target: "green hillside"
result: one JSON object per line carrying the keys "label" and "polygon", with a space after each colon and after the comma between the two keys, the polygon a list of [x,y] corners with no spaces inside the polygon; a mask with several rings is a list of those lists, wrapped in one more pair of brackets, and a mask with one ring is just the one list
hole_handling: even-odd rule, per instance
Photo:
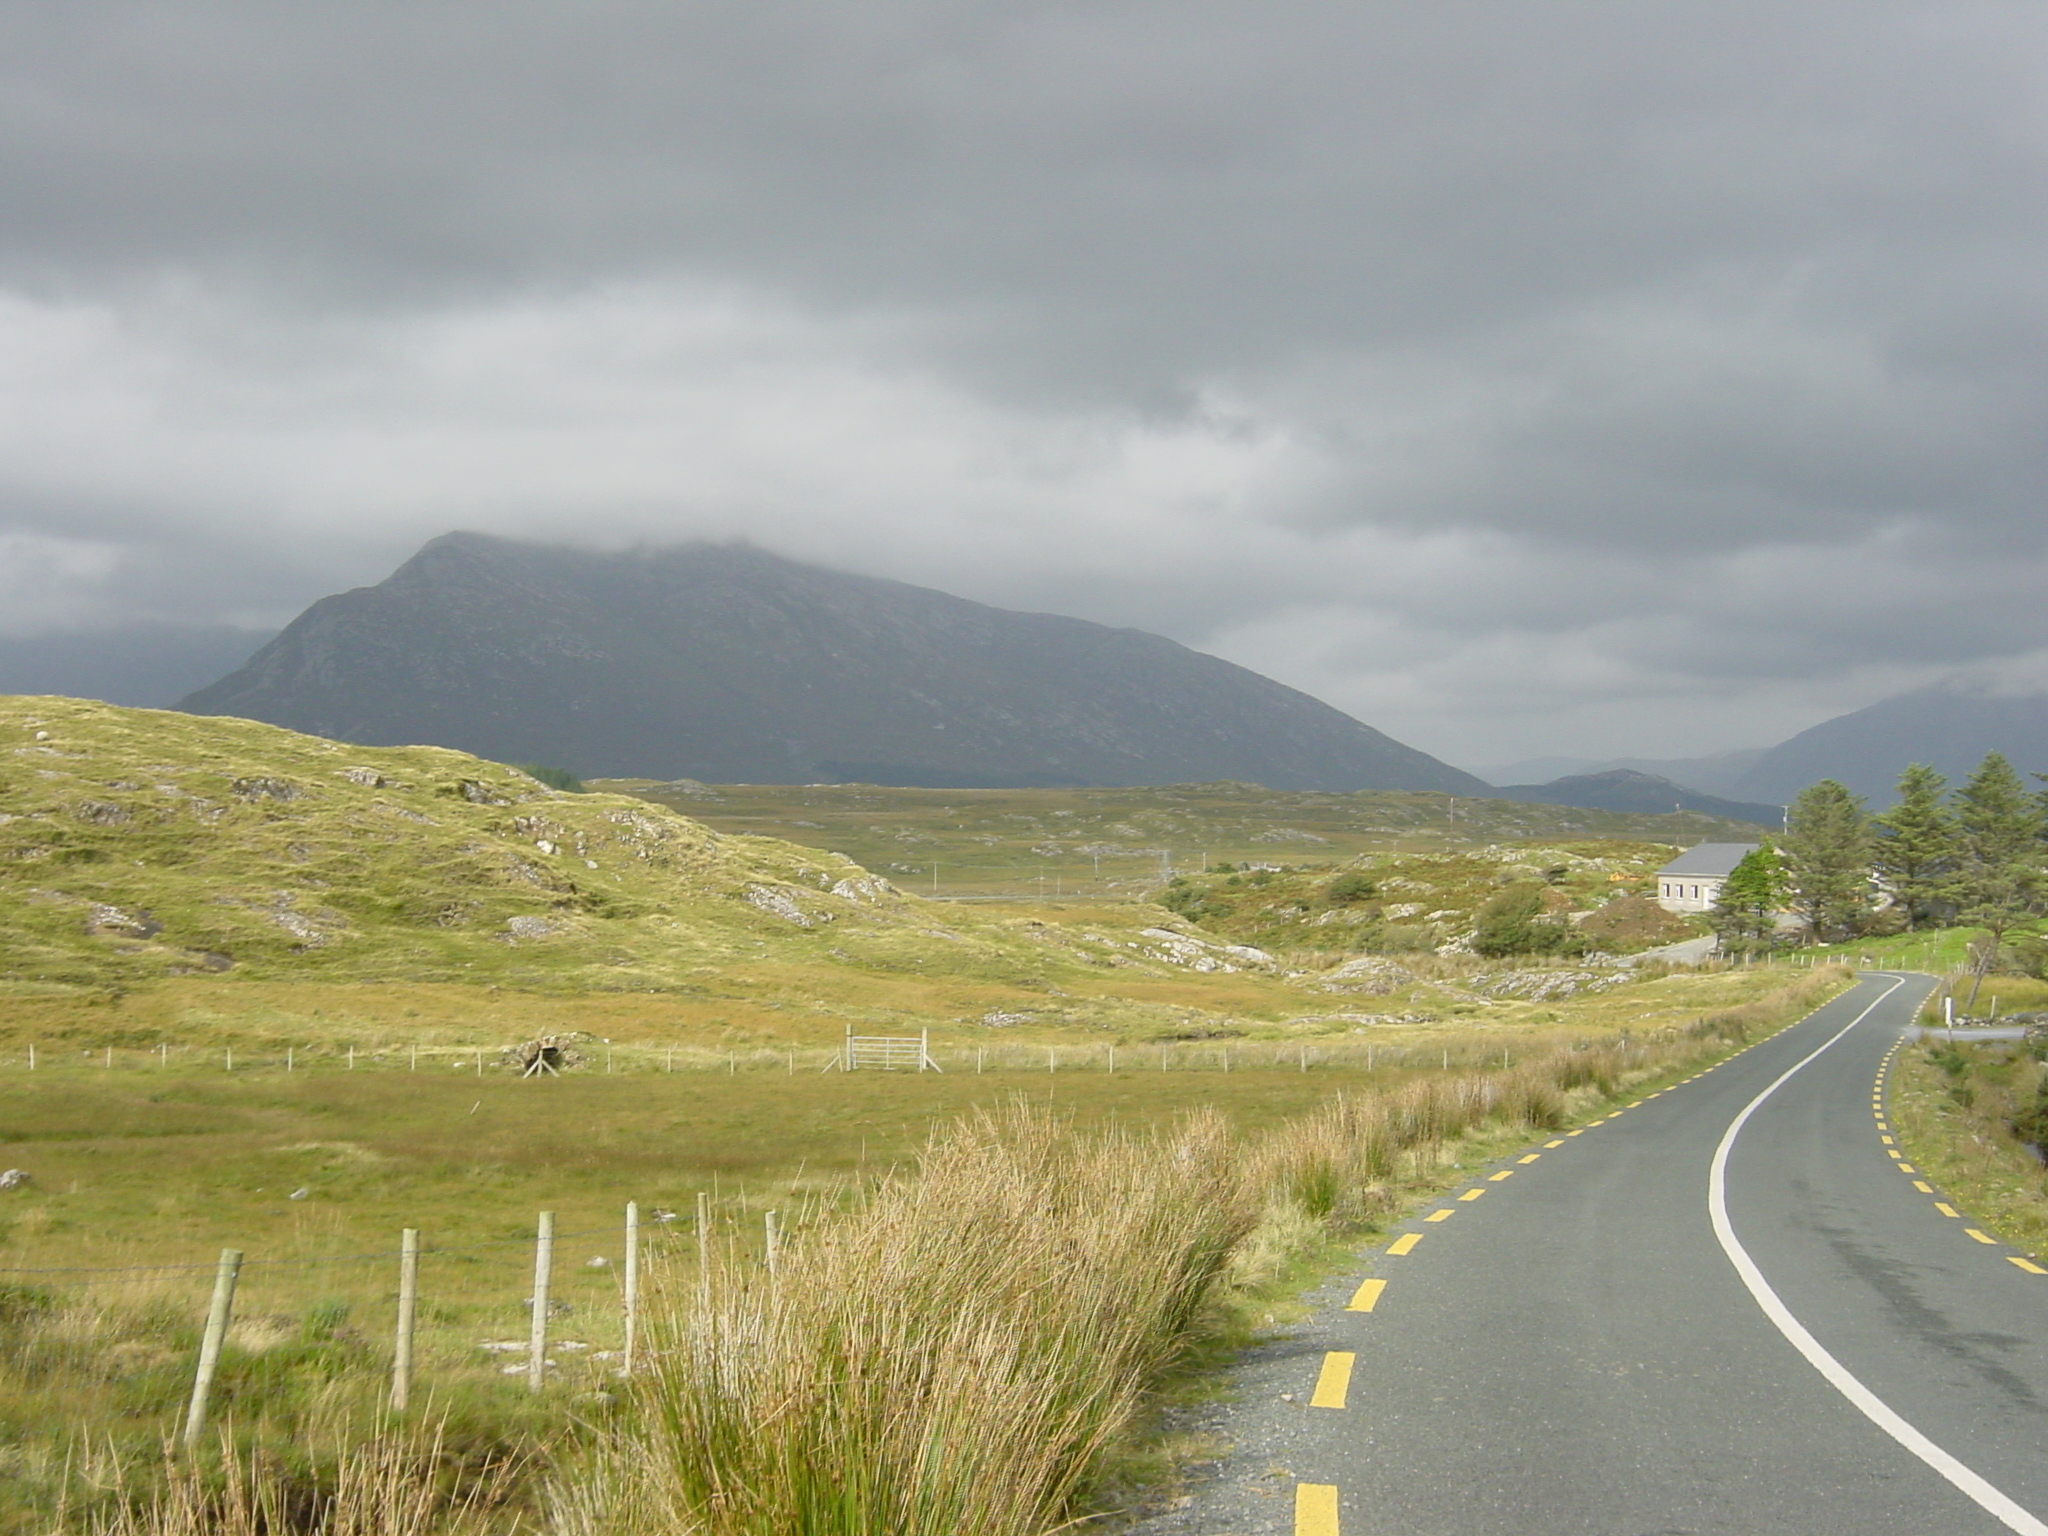
{"label": "green hillside", "polygon": [[261,980],[455,982],[590,991],[674,988],[735,962],[817,964],[1006,977],[1043,970],[1049,961],[1099,968],[1112,950],[1142,971],[1175,973],[1098,936],[997,920],[909,899],[845,857],[763,837],[725,833],[638,798],[557,792],[518,770],[439,748],[363,749],[246,721],[129,709],[53,697],[0,697],[0,982],[100,984],[213,973]]}

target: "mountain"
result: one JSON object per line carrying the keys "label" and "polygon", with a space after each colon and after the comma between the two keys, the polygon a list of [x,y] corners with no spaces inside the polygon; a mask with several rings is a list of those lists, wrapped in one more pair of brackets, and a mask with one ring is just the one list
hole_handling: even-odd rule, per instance
{"label": "mountain", "polygon": [[1496,791],[1498,797],[1517,801],[1636,813],[1667,813],[1684,811],[1775,827],[1782,823],[1782,809],[1778,805],[1729,801],[1681,786],[1667,778],[1628,769],[1619,769],[1562,777],[1545,784],[1507,785]]}
{"label": "mountain", "polygon": [[1741,778],[1735,791],[1748,797],[1788,800],[1801,789],[1824,778],[1835,778],[1875,804],[1889,804],[1900,772],[1912,762],[1928,763],[1958,783],[1993,749],[2004,753],[2022,773],[2048,770],[2048,693],[2007,691],[1958,679],[1902,694],[1809,728],[1768,750]]}
{"label": "mountain", "polygon": [[1621,768],[1670,780],[1712,795],[1733,795],[1741,778],[1763,755],[1764,749],[1754,748],[1726,751],[1699,757],[1677,759],[1538,757],[1500,765],[1474,766],[1469,771],[1494,784],[1541,785],[1562,777],[1604,773]]}
{"label": "mountain", "polygon": [[783,783],[850,781],[942,787],[1153,784],[1234,779],[1299,790],[1420,789],[1485,795],[1484,783],[1293,689],[1156,635],[1068,618],[995,609],[928,589],[804,565],[745,545],[693,545],[605,554],[458,532],[434,540],[383,583],[318,601],[237,672],[187,697],[179,707],[196,714],[235,715],[367,745],[427,742],[503,761],[549,764],[592,777]]}
{"label": "mountain", "polygon": [[0,637],[0,694],[70,696],[135,707],[165,707],[228,670],[244,665],[277,632],[245,630],[223,626],[186,626],[159,624],[19,637]]}

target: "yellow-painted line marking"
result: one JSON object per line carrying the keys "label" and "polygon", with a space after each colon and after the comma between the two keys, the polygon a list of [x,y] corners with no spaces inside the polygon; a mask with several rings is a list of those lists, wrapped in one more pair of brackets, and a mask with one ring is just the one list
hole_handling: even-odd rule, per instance
{"label": "yellow-painted line marking", "polygon": [[1932,1193],[1931,1185],[1922,1180],[1914,1180],[1914,1186],[1918,1192],[1929,1194]]}
{"label": "yellow-painted line marking", "polygon": [[1356,1357],[1352,1352],[1330,1352],[1325,1355],[1310,1402],[1311,1407],[1341,1409],[1346,1406],[1349,1383]]}
{"label": "yellow-painted line marking", "polygon": [[1526,1165],[1532,1163],[1540,1159],[1540,1153],[1530,1153],[1517,1160],[1520,1165]]}
{"label": "yellow-painted line marking", "polygon": [[1573,1129],[1567,1133],[1567,1137],[1575,1137],[1584,1133],[1585,1128]]}
{"label": "yellow-painted line marking", "polygon": [[1888,1146],[1894,1144],[1894,1138],[1888,1134],[1881,1136],[1881,1143]]}
{"label": "yellow-painted line marking", "polygon": [[1388,1282],[1383,1279],[1365,1279],[1359,1286],[1347,1306],[1347,1311],[1368,1312],[1373,1311]]}
{"label": "yellow-painted line marking", "polygon": [[1988,1245],[1995,1245],[1996,1239],[1977,1229],[1965,1229],[1967,1234],[1975,1240]]}
{"label": "yellow-painted line marking", "polygon": [[1486,1191],[1476,1188],[1465,1192],[1458,1197],[1459,1201],[1464,1202],[1473,1201],[1482,1197]]}
{"label": "yellow-painted line marking", "polygon": [[1514,1170],[1510,1169],[1505,1169],[1497,1172],[1489,1176],[1489,1182],[1498,1182],[1513,1176]]}
{"label": "yellow-painted line marking", "polygon": [[1625,1107],[1631,1109],[1635,1107],[1638,1107],[1645,1101],[1640,1099],[1636,1101],[1633,1101]]}
{"label": "yellow-painted line marking", "polygon": [[1391,1243],[1387,1251],[1392,1256],[1404,1256],[1410,1253],[1421,1240],[1422,1234],[1410,1233],[1402,1236]]}
{"label": "yellow-painted line marking", "polygon": [[1544,1144],[1547,1149],[1553,1149],[1562,1146],[1564,1143],[1562,1138],[1555,1139]]}
{"label": "yellow-painted line marking", "polygon": [[2023,1257],[2017,1256],[2008,1256],[2010,1262],[2024,1271],[2035,1275],[2048,1274],[2048,1270]]}
{"label": "yellow-painted line marking", "polygon": [[1295,1536],[1340,1536],[1338,1513],[1338,1491],[1335,1486],[1300,1483],[1296,1489],[1294,1530]]}
{"label": "yellow-painted line marking", "polygon": [[1959,1213],[1951,1206],[1942,1202],[1935,1202],[1935,1209],[1945,1217],[1959,1219]]}
{"label": "yellow-painted line marking", "polygon": [[1424,1218],[1427,1222],[1435,1223],[1446,1220],[1453,1216],[1456,1211],[1452,1208],[1445,1208],[1433,1212]]}
{"label": "yellow-painted line marking", "polygon": [[1887,1149],[1887,1156],[1896,1159],[1902,1158],[1902,1154],[1895,1149]]}
{"label": "yellow-painted line marking", "polygon": [[1912,1174],[1917,1171],[1912,1165],[1902,1162],[1896,1164],[1898,1171],[1907,1174]]}

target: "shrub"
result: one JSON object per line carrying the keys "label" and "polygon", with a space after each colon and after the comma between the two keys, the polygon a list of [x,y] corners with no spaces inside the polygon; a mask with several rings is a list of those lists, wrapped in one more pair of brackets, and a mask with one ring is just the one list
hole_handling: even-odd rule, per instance
{"label": "shrub", "polygon": [[1477,912],[1473,949],[1481,955],[1495,957],[1516,954],[1584,954],[1586,941],[1572,926],[1544,917],[1544,886],[1534,882],[1517,882],[1488,900]]}
{"label": "shrub", "polygon": [[1350,871],[1338,875],[1327,884],[1323,893],[1325,900],[1333,905],[1346,905],[1370,899],[1377,894],[1377,882],[1363,871]]}

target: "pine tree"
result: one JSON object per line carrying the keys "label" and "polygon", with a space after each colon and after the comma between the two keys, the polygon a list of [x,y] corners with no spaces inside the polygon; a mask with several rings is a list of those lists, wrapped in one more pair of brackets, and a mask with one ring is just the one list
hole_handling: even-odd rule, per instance
{"label": "pine tree", "polygon": [[1789,808],[1783,850],[1797,908],[1806,918],[1815,936],[1823,942],[1854,935],[1861,927],[1870,907],[1871,839],[1864,804],[1839,782],[1829,779],[1804,789]]}
{"label": "pine tree", "polygon": [[1976,946],[1975,976],[1968,1007],[1973,1007],[1983,979],[1996,962],[2007,931],[2039,907],[2044,885],[2043,850],[2043,809],[2041,801],[2026,790],[2018,774],[2001,754],[1992,752],[1954,796],[1958,834],[1957,871],[1950,885],[1962,921],[1986,930],[1986,939]]}
{"label": "pine tree", "polygon": [[1912,764],[1898,780],[1898,804],[1875,818],[1874,866],[1880,881],[1904,910],[1909,931],[1933,925],[1936,908],[1947,901],[1956,870],[1957,826],[1942,799],[1947,780],[1928,765]]}
{"label": "pine tree", "polygon": [[1723,884],[1710,918],[1724,949],[1733,947],[1731,938],[1742,944],[1766,942],[1775,930],[1777,913],[1784,907],[1791,890],[1782,858],[1768,840],[1743,856]]}

